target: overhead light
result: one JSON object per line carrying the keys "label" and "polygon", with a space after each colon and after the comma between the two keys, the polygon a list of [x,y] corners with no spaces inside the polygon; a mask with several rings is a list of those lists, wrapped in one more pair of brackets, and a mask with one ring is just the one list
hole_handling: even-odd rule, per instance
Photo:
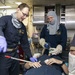
{"label": "overhead light", "polygon": [[0,6],[0,8],[13,8],[10,6]]}
{"label": "overhead light", "polygon": [[15,4],[19,5],[23,2],[15,2]]}

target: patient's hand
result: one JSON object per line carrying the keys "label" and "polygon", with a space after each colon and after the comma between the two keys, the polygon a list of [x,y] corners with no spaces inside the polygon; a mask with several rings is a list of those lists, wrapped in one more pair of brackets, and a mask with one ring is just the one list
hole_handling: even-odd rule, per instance
{"label": "patient's hand", "polygon": [[38,62],[29,62],[29,66],[32,67],[37,68],[41,67],[40,61]]}
{"label": "patient's hand", "polygon": [[63,61],[53,58],[49,58],[51,59],[47,59],[44,61],[46,65],[51,65],[55,63],[58,64],[62,64]]}

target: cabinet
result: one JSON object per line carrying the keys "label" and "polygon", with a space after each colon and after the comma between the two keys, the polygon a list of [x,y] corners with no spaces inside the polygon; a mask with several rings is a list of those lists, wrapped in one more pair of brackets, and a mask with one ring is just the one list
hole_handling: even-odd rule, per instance
{"label": "cabinet", "polygon": [[75,5],[71,5],[73,6],[66,6],[65,11],[65,15],[66,19],[65,17],[65,23],[67,24],[65,24],[68,30],[69,29],[75,29]]}
{"label": "cabinet", "polygon": [[68,6],[62,5],[60,9],[60,23],[61,23],[65,24],[66,28],[72,30],[74,30],[75,28],[75,5]]}
{"label": "cabinet", "polygon": [[34,6],[33,13],[33,23],[44,23],[44,20],[45,16],[44,18],[45,12],[44,6]]}

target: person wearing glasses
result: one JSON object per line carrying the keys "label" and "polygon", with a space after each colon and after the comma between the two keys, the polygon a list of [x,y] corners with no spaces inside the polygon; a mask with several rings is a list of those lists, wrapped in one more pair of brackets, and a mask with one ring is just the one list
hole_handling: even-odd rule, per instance
{"label": "person wearing glasses", "polygon": [[36,61],[37,59],[32,57],[32,55],[30,49],[27,35],[26,28],[22,22],[22,21],[28,17],[29,16],[29,12],[30,8],[29,7],[26,3],[21,3],[23,4],[20,4],[16,10],[16,12],[10,15],[2,16],[0,19],[0,75],[19,75],[19,61],[17,61],[10,59],[5,58],[5,55],[7,55],[18,58],[19,57],[18,53],[17,49],[18,51],[18,45],[20,44],[25,53],[26,56],[32,61]]}

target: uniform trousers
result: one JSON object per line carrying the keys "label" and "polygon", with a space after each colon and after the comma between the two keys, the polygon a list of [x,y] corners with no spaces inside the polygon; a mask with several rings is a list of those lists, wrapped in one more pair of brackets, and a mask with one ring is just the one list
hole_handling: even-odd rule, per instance
{"label": "uniform trousers", "polygon": [[0,75],[19,75],[19,61],[14,60],[9,58],[5,58],[5,55],[7,55],[18,58],[18,54],[16,49],[15,51],[12,51],[4,53],[0,53]]}

